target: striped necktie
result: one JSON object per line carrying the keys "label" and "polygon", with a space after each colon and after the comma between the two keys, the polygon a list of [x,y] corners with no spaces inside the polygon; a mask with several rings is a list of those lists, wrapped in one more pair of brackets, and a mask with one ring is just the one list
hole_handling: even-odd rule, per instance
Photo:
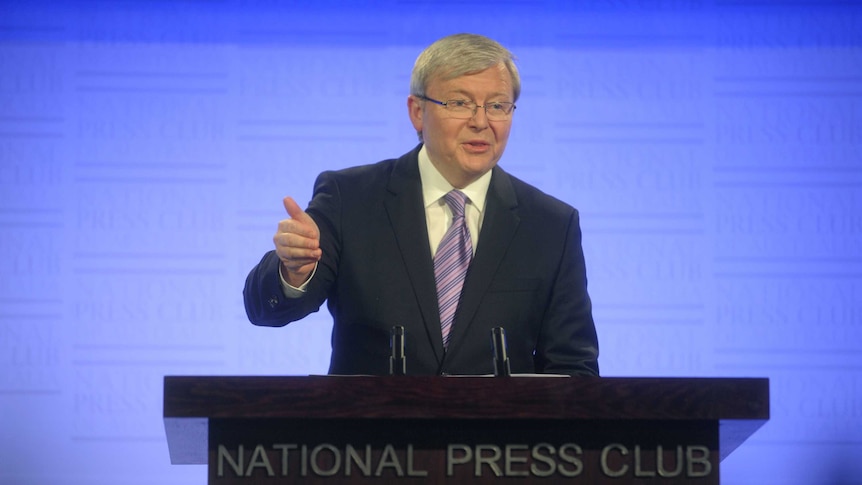
{"label": "striped necktie", "polygon": [[434,266],[442,335],[444,347],[448,347],[450,331],[454,320],[465,278],[473,254],[471,238],[466,223],[464,214],[467,197],[464,193],[453,189],[445,195],[444,199],[450,208],[453,216],[452,223],[440,243],[434,258]]}

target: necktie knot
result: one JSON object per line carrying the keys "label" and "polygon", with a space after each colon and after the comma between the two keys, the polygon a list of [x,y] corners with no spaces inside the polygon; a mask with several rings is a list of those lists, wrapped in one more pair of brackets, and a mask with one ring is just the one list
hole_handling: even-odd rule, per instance
{"label": "necktie knot", "polygon": [[444,199],[452,212],[453,216],[453,219],[464,218],[465,206],[468,199],[466,195],[462,192],[457,190],[453,190],[444,195]]}

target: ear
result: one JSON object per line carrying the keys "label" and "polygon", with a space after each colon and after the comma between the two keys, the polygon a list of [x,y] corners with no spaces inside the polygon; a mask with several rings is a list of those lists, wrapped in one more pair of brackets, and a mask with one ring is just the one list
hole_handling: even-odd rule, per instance
{"label": "ear", "polygon": [[412,125],[417,132],[422,132],[424,113],[423,101],[412,95],[409,95],[407,100],[408,112]]}

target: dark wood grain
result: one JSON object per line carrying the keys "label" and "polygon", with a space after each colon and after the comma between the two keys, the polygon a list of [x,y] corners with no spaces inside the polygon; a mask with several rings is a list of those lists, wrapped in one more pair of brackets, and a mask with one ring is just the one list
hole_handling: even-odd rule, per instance
{"label": "dark wood grain", "polygon": [[274,419],[429,420],[495,420],[592,421],[644,422],[715,421],[719,423],[721,458],[725,457],[769,419],[769,381],[761,378],[545,378],[514,377],[508,378],[417,376],[372,377],[368,376],[319,376],[297,377],[265,376],[235,377],[167,376],[164,385],[164,417],[172,458],[175,463],[206,463],[206,443],[198,443],[182,430],[194,425],[199,430],[203,419],[220,418],[266,420]]}
{"label": "dark wood grain", "polygon": [[333,376],[289,377],[169,377],[165,378],[164,417],[315,418],[355,418],[538,419],[749,419],[769,419],[768,379],[646,378],[565,378],[402,377],[355,377]]}

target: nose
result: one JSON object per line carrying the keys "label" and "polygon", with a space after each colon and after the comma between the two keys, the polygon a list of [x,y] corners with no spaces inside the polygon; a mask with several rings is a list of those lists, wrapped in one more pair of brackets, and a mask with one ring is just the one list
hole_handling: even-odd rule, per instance
{"label": "nose", "polygon": [[488,126],[488,121],[487,114],[485,106],[477,106],[473,111],[473,116],[469,119],[470,125],[476,127],[477,129],[481,129]]}

